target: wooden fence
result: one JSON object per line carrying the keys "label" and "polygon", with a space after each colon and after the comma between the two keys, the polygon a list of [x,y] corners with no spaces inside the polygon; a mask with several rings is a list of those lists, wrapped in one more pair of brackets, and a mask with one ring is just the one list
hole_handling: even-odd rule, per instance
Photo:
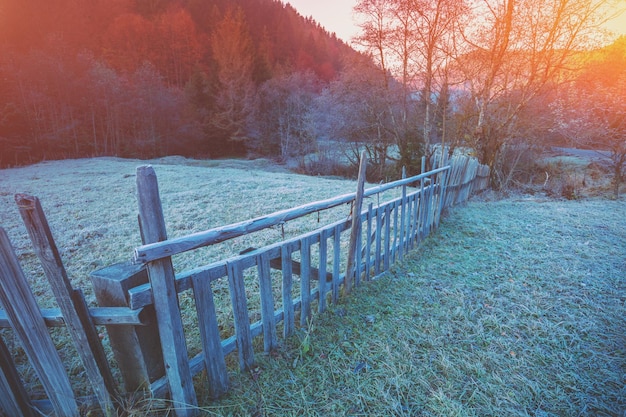
{"label": "wooden fence", "polygon": [[[16,200],[34,246],[59,305],[58,310],[39,310],[4,229],[0,228],[0,304],[0,326],[13,328],[49,399],[33,401],[21,382],[20,376],[5,344],[0,337],[0,413],[31,416],[53,412],[59,416],[78,416],[84,406],[99,407],[107,415],[116,415],[123,394],[143,389],[155,397],[170,397],[178,416],[197,416],[197,399],[192,380],[194,375],[206,370],[210,397],[217,398],[228,390],[227,355],[236,351],[239,369],[251,370],[255,363],[254,338],[262,337],[263,349],[268,352],[280,344],[279,339],[291,336],[298,326],[305,326],[315,312],[321,313],[343,293],[386,271],[438,226],[442,211],[446,208],[466,201],[470,194],[486,188],[489,171],[467,157],[454,157],[441,168],[364,190],[365,158],[361,163],[357,192],[311,203],[258,218],[173,239],[167,238],[155,170],[149,166],[138,167],[137,174],[140,231],[143,245],[135,249],[135,263],[114,265],[91,273],[98,308],[88,308],[80,290],[71,287],[39,201],[34,197],[18,195]],[[174,256],[287,222],[316,212],[351,203],[350,215],[316,230],[206,265],[175,273],[172,261]],[[76,398],[47,326],[67,326],[93,390],[93,396]],[[199,329],[200,352],[191,357],[179,301],[180,293],[191,293],[195,302],[194,321]],[[227,280],[232,312],[233,333],[225,336],[220,333],[218,318],[224,306],[216,302],[213,285],[219,280]],[[95,325],[105,325],[124,387],[115,386]],[[245,294],[252,284],[258,293],[260,320],[252,319],[249,296]],[[363,207],[364,199],[396,189],[396,197]]]}

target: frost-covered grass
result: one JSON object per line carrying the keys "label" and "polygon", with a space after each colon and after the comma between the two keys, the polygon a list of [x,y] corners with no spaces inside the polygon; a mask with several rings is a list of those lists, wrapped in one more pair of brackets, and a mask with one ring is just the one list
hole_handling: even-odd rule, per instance
{"label": "frost-covered grass", "polygon": [[472,202],[448,215],[437,233],[388,274],[359,288],[352,297],[317,319],[280,351],[261,360],[256,376],[237,375],[232,393],[225,400],[206,406],[206,415],[255,415],[454,416],[622,416],[626,408],[626,232],[626,205],[622,200],[554,201],[527,199],[488,202]]}
{"label": "frost-covered grass", "polygon": [[[294,416],[298,415],[439,416],[622,416],[626,408],[626,232],[626,202],[620,200],[559,201],[532,197],[491,201],[474,201],[449,213],[436,233],[386,275],[357,289],[349,299],[342,300],[270,355],[257,354],[258,367],[251,375],[231,368],[232,391],[219,402],[207,401],[205,382],[197,378],[202,415]],[[0,171],[0,226],[6,227],[42,303],[51,297],[29,244],[12,196],[18,191],[40,197],[73,284],[90,290],[89,273],[97,268],[128,259],[140,241],[136,219],[135,168],[145,162],[102,158],[90,160],[49,162],[29,167]],[[296,176],[262,161],[190,161],[172,158],[152,162],[158,176],[169,236],[177,236],[249,218],[354,190],[354,181]],[[281,239],[283,230],[276,227],[254,237],[240,239],[201,254],[205,263],[252,246]],[[128,404],[131,415],[166,415],[167,404],[137,400]],[[319,225],[316,215],[284,226],[285,236],[292,236]],[[348,215],[349,207],[339,207],[335,212],[320,214],[320,224]],[[196,264],[200,259],[181,257],[178,268]],[[80,378],[81,367],[75,364],[70,366],[73,377]],[[8,342],[21,361],[19,342]]]}
{"label": "frost-covered grass", "polygon": [[[153,161],[126,160],[114,158],[102,158],[46,162],[28,167],[0,170],[0,226],[5,228],[36,290],[45,279],[38,266],[14,199],[16,192],[39,197],[70,278],[75,286],[89,287],[85,289],[91,300],[89,273],[98,268],[132,259],[134,248],[141,245],[138,225],[135,174],[137,165],[153,164],[159,183],[159,187],[169,237],[180,236],[248,219],[314,201],[355,191],[355,181],[311,177],[293,174],[264,160],[250,161],[196,161],[172,157]],[[247,248],[282,239],[283,235],[292,236],[317,227],[318,215],[313,215],[301,222],[296,221],[250,236],[239,238],[202,253],[202,260],[182,257],[175,260],[179,269],[202,262],[207,263],[238,252]],[[338,219],[349,214],[350,209],[347,205],[332,212],[321,212],[319,218],[320,223]]]}
{"label": "frost-covered grass", "polygon": [[[268,214],[272,212],[355,191],[355,181],[296,175],[265,160],[247,161],[230,160],[214,161],[187,160],[178,156],[151,161],[127,160],[112,158],[102,158],[45,162],[28,167],[0,170],[0,226],[6,229],[30,284],[42,308],[56,307],[51,290],[33,250],[13,197],[17,193],[31,194],[40,199],[72,285],[83,290],[92,305],[94,300],[89,273],[112,264],[131,260],[134,248],[141,245],[137,216],[136,181],[136,166],[152,164],[158,179],[168,236],[176,237]],[[351,207],[342,206],[335,209],[311,215],[299,220],[174,258],[174,264],[177,271],[210,263],[238,253],[252,246],[257,247],[308,231],[348,216]],[[214,286],[224,337],[231,336],[233,328],[231,314],[227,283],[219,281]],[[63,328],[54,330],[55,337],[71,375],[78,377],[83,369]],[[18,342],[5,330],[5,335],[27,382],[34,392],[40,389]],[[181,307],[193,311],[193,298],[188,291],[180,296]],[[190,356],[199,351],[197,335],[190,334]],[[187,314],[189,333],[198,333],[191,314]],[[89,394],[88,390],[78,382],[79,395]]]}

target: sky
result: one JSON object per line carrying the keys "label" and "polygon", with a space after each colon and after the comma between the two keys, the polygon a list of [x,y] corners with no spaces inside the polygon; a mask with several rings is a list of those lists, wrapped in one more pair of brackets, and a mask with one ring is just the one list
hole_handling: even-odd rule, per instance
{"label": "sky", "polygon": [[[284,0],[285,3],[290,3],[299,13],[305,17],[312,16],[314,20],[318,22],[330,32],[335,32],[338,37],[350,45],[350,39],[359,33],[359,29],[353,17],[352,9],[357,2],[356,0]],[[607,24],[607,28],[619,34],[626,35],[626,13],[622,13],[622,15]]]}
{"label": "sky", "polygon": [[356,0],[284,0],[285,3],[290,3],[302,16],[307,17],[311,16],[318,23],[331,33],[335,32],[338,38],[349,44],[352,37],[358,34],[359,30],[352,16],[352,10],[356,3]]}

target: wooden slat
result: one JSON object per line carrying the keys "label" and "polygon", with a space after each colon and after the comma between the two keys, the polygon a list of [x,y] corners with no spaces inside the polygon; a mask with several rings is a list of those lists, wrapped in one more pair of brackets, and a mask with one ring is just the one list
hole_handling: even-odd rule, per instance
{"label": "wooden slat", "polygon": [[[400,214],[400,241],[398,254],[400,259],[402,259],[406,250],[406,232],[405,228],[406,222],[406,200],[407,190],[405,184],[402,188]],[[406,176],[406,170],[404,166],[402,172],[402,177],[405,178]]]}
{"label": "wooden slat", "polygon": [[311,263],[311,245],[309,239],[303,238],[301,242],[301,255],[302,265],[300,277],[300,296],[301,300],[300,321],[300,326],[306,326],[311,316],[311,283],[310,279]]}
{"label": "wooden slat", "polygon": [[[385,243],[384,248],[384,254],[383,258],[384,264],[384,270],[386,271],[389,269],[390,265],[391,242],[390,223],[388,220],[385,224],[385,234],[384,239]],[[385,217],[388,219],[390,216],[391,206],[386,204],[385,209]]]}
{"label": "wooden slat", "polygon": [[402,203],[402,197],[398,202],[394,202],[391,206],[391,211],[393,219],[393,232],[391,256],[394,263],[398,256],[398,254],[402,245],[402,241],[400,232],[400,228],[398,227],[399,217],[399,207]]}
{"label": "wooden slat", "polygon": [[18,337],[24,350],[40,380],[58,416],[79,416],[78,408],[70,382],[63,364],[41,316],[39,308],[31,292],[26,279],[5,230],[0,227],[0,302],[7,313],[11,326]]}
{"label": "wooden slat", "polygon": [[1,336],[0,337],[0,415],[12,416],[35,417],[28,395],[23,385],[10,353]]}
{"label": "wooden slat", "polygon": [[332,297],[332,301],[334,305],[338,302],[339,296],[340,281],[341,279],[340,275],[341,255],[341,234],[342,230],[338,225],[333,232],[333,274]]}
{"label": "wooden slat", "polygon": [[[361,282],[361,278],[363,266],[362,249],[362,232],[358,232],[355,250],[354,255],[355,255],[354,268],[354,286],[356,287],[360,286]],[[361,218],[359,229],[362,229],[362,220]]]}
{"label": "wooden slat", "polygon": [[113,395],[116,391],[115,383],[108,365],[107,359],[98,334],[91,320],[86,302],[80,289],[73,289],[71,285],[48,223],[38,198],[21,194],[14,196],[36,254],[42,265],[44,271],[66,323],[67,327],[95,394],[98,398],[101,408],[107,416],[114,416],[116,407]]}
{"label": "wooden slat", "polygon": [[213,294],[210,280],[197,277],[192,278],[194,295],[199,328],[201,337],[204,355],[203,355],[206,372],[209,385],[209,397],[213,399],[217,399],[228,391],[229,382],[221,340]]}
{"label": "wooden slat", "polygon": [[[384,208],[379,205],[376,211],[376,233],[375,256],[375,274],[378,275],[381,273],[382,263],[381,259],[382,257],[382,241],[383,213]],[[387,223],[391,220],[385,217],[385,223]]]}
{"label": "wooden slat", "polygon": [[374,203],[369,203],[367,207],[367,240],[365,243],[365,280],[369,280],[371,272],[372,264],[372,224],[374,213]]}
{"label": "wooden slat", "polygon": [[[324,230],[320,232],[319,251],[319,273],[322,275],[330,275],[331,277],[330,285],[334,290],[334,285],[333,281],[332,274],[327,274],[326,270],[327,268],[328,244],[328,231]],[[328,280],[320,280],[318,283],[319,298],[318,301],[318,312],[321,313],[325,311],[327,302],[326,297],[328,290],[329,285]]]}
{"label": "wooden slat", "polygon": [[255,361],[252,343],[252,336],[250,332],[250,323],[243,271],[238,261],[227,262],[229,290],[230,288],[230,296],[233,309],[234,322],[240,369],[243,370],[251,370],[254,366]]}
{"label": "wooden slat", "polygon": [[284,314],[283,327],[283,338],[287,338],[292,335],[295,329],[295,322],[293,300],[292,296],[293,280],[291,265],[291,252],[288,245],[283,245],[281,249],[282,264],[282,298]]}
{"label": "wooden slat", "polygon": [[[197,415],[197,400],[190,371],[185,337],[175,284],[175,275],[170,257],[148,263],[147,267],[154,301],[167,378],[169,383],[171,397],[177,417],[191,417]],[[139,216],[142,233],[147,244],[166,240],[167,236],[157,181],[156,174],[151,166],[139,166],[137,170],[137,180]]]}
{"label": "wooden slat", "polygon": [[264,351],[268,353],[278,345],[275,316],[274,315],[275,305],[272,285],[272,281],[269,256],[267,252],[262,252],[258,257],[257,263],[258,267],[259,286],[261,301],[261,313],[263,328]]}
{"label": "wooden slat", "polygon": [[[135,310],[124,307],[90,307],[89,312],[90,316],[94,325],[127,325],[144,326],[150,323],[149,318],[145,316],[143,308]],[[60,309],[40,309],[41,315],[47,327],[62,327],[67,326]],[[5,328],[10,327],[10,325],[6,312],[0,308],[0,328]]]}

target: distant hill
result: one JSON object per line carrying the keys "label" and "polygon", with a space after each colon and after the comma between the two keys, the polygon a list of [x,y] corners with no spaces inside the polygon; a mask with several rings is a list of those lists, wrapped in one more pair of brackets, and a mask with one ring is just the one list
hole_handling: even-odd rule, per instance
{"label": "distant hill", "polygon": [[294,72],[310,73],[321,86],[336,78],[346,61],[358,54],[342,41],[309,18],[304,18],[292,6],[276,0],[95,0],[86,2],[71,0],[3,0],[0,11],[0,166],[28,163],[43,159],[103,155],[150,157],[169,154],[204,155],[241,154],[246,149],[238,139],[250,131],[250,116],[255,113],[255,89],[268,80]]}

